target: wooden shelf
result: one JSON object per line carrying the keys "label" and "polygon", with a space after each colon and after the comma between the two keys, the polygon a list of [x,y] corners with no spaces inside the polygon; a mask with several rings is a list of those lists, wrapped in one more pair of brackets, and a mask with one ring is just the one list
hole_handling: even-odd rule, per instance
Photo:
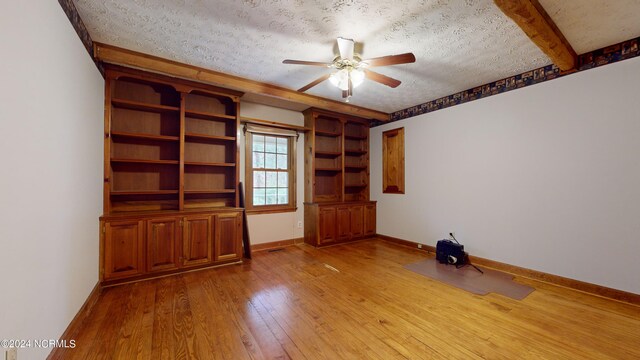
{"label": "wooden shelf", "polygon": [[185,165],[196,166],[201,166],[220,167],[235,167],[236,163],[219,163],[201,162],[185,161],[184,163]]}
{"label": "wooden shelf", "polygon": [[139,159],[111,159],[112,164],[113,163],[134,163],[149,164],[170,165],[175,165],[179,164],[179,160],[161,160]]}
{"label": "wooden shelf", "polygon": [[364,150],[346,149],[345,150],[345,154],[350,155],[363,155],[368,153],[368,151]]}
{"label": "wooden shelf", "polygon": [[113,195],[117,196],[134,195],[159,195],[174,194],[178,194],[179,190],[155,190],[151,191],[111,191],[110,194]]}
{"label": "wooden shelf", "polygon": [[359,171],[366,170],[367,168],[367,166],[359,166],[345,165],[344,167],[346,171],[350,170],[354,170]]}
{"label": "wooden shelf", "polygon": [[231,120],[236,121],[236,116],[229,115],[223,114],[211,113],[199,111],[189,110],[185,110],[185,116],[188,117],[197,118],[207,120],[212,120],[217,121],[222,120],[226,121]]}
{"label": "wooden shelf", "polygon": [[345,188],[364,188],[368,186],[365,184],[347,184],[346,183]]}
{"label": "wooden shelf", "polygon": [[349,135],[345,134],[345,138],[348,139],[361,140],[365,140],[368,138],[365,134],[364,136],[360,135]]}
{"label": "wooden shelf", "polygon": [[340,168],[317,168],[314,170],[318,171],[331,172],[340,172],[343,170]]}
{"label": "wooden shelf", "polygon": [[204,140],[227,141],[234,142],[236,141],[236,137],[223,136],[213,135],[200,134],[192,133],[185,133],[185,138],[197,139]]}
{"label": "wooden shelf", "polygon": [[335,157],[340,156],[343,154],[340,152],[322,151],[315,151],[316,156],[321,157]]}
{"label": "wooden shelf", "polygon": [[180,108],[178,107],[169,106],[154,104],[140,102],[136,101],[120,99],[115,99],[115,98],[111,100],[113,106],[118,108],[122,108],[134,110],[156,112],[160,113],[167,112],[179,112]]}
{"label": "wooden shelf", "polygon": [[235,189],[220,189],[218,190],[185,190],[184,193],[187,194],[233,194],[235,193]]}
{"label": "wooden shelf", "polygon": [[141,139],[159,141],[179,141],[179,136],[173,136],[155,135],[151,134],[133,133],[116,131],[112,131],[110,136],[117,137],[124,137],[136,139]]}
{"label": "wooden shelf", "polygon": [[338,137],[342,135],[341,133],[337,132],[331,132],[327,131],[315,130],[315,134],[318,135],[323,136]]}

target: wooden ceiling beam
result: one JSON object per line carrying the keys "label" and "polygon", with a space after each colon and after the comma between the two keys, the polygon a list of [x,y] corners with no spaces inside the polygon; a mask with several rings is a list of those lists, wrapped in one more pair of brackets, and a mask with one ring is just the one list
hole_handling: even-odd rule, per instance
{"label": "wooden ceiling beam", "polygon": [[295,91],[290,89],[206,69],[165,59],[158,57],[108,45],[94,42],[94,54],[95,58],[106,63],[128,66],[142,69],[175,77],[197,81],[246,92],[265,95],[283,99],[319,108],[370,119],[389,121],[389,114],[374,110]]}
{"label": "wooden ceiling beam", "polygon": [[576,68],[577,61],[577,55],[562,33],[537,0],[494,0],[495,4],[522,29],[525,33],[545,54],[549,56],[555,65],[559,67],[562,71],[570,71]]}

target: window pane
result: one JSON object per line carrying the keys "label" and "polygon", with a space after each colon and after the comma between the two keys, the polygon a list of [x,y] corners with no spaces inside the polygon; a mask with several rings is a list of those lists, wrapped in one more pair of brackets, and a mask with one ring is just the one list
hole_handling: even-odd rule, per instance
{"label": "window pane", "polygon": [[265,153],[257,152],[253,152],[253,168],[264,168],[265,163],[264,154]]}
{"label": "window pane", "polygon": [[276,139],[275,137],[265,136],[265,151],[275,153],[276,151]]}
{"label": "window pane", "polygon": [[284,154],[286,154],[288,149],[288,139],[286,138],[277,138],[277,153]]}
{"label": "window pane", "polygon": [[265,153],[265,168],[270,169],[276,169],[276,154]]}
{"label": "window pane", "polygon": [[288,188],[288,173],[286,172],[278,172],[278,182],[277,186],[280,187]]}
{"label": "window pane", "polygon": [[265,137],[262,135],[253,135],[253,151],[264,151],[264,145]]}
{"label": "window pane", "polygon": [[287,169],[288,167],[287,159],[287,155],[283,155],[279,154],[277,156],[277,169]]}
{"label": "window pane", "polygon": [[278,188],[278,200],[277,198],[278,204],[288,204],[288,188]]}
{"label": "window pane", "polygon": [[278,185],[278,173],[276,172],[266,172],[266,187],[277,187]]}
{"label": "window pane", "polygon": [[264,171],[254,171],[254,173],[253,184],[254,188],[262,188],[266,187],[266,176]]}
{"label": "window pane", "polygon": [[253,205],[265,205],[265,190],[264,188],[260,189],[255,189],[254,187],[253,200]]}
{"label": "window pane", "polygon": [[269,205],[273,205],[277,204],[277,188],[267,188],[266,191],[266,204]]}

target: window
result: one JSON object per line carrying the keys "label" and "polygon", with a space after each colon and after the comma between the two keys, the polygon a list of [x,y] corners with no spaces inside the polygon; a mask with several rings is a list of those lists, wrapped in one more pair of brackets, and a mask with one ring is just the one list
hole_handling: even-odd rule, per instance
{"label": "window", "polygon": [[252,126],[248,124],[246,134],[246,166],[245,170],[246,196],[246,206],[248,210],[255,212],[264,212],[295,211],[296,204],[295,199],[295,151],[296,133],[292,131],[276,129],[271,130],[256,126]]}

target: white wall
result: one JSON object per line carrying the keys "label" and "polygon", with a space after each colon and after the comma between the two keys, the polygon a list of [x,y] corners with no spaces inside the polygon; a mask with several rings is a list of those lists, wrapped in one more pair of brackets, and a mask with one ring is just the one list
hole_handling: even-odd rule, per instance
{"label": "white wall", "polygon": [[[490,259],[635,293],[640,293],[640,219],[640,114],[638,110],[638,85],[640,81],[640,57],[510,92],[374,128],[371,132],[371,168],[372,198],[378,201],[378,233],[431,245],[452,231],[471,254]],[[382,194],[381,132],[405,126],[406,195]]]}
{"label": "white wall", "polygon": [[[304,236],[303,227],[298,227],[298,221],[304,221],[304,210],[303,206],[304,196],[304,134],[300,134],[296,147],[297,152],[296,157],[297,193],[296,191],[297,211],[282,213],[248,215],[248,224],[251,243],[256,244],[300,238]],[[283,109],[270,106],[242,101],[240,108],[241,116],[302,126],[304,125],[304,115],[300,112]],[[245,162],[244,135],[240,128],[238,134],[240,147],[241,179],[244,185]]]}
{"label": "white wall", "polygon": [[[98,220],[102,206],[102,156],[103,80],[57,1],[17,1],[5,6],[0,14],[0,133],[2,137],[0,144],[0,274],[0,339],[58,339],[86,299],[98,279]],[[52,349],[18,349],[19,359],[44,359]]]}

